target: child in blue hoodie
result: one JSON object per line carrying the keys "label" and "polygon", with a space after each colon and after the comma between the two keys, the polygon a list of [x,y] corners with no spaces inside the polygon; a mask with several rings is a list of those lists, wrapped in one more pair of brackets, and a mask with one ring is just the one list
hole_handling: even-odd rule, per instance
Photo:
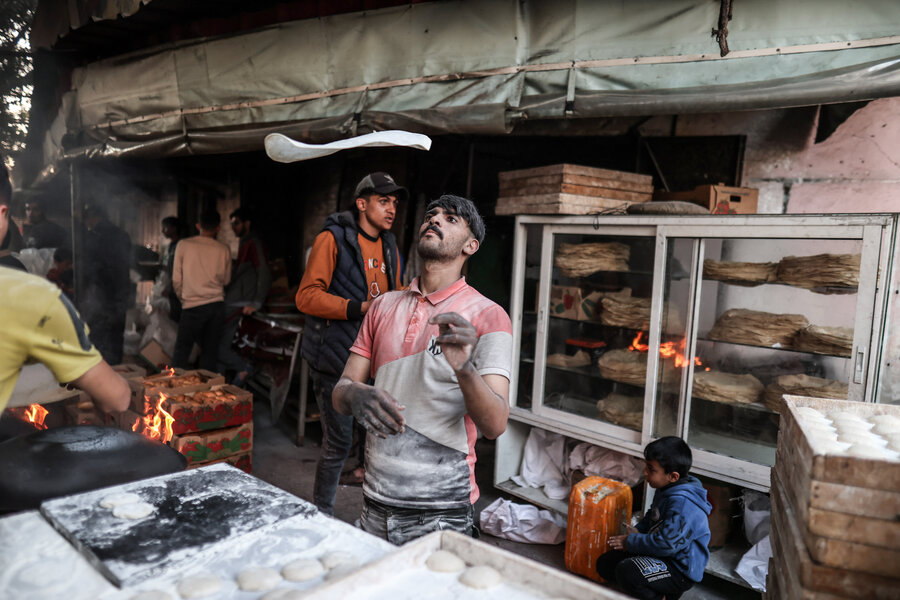
{"label": "child in blue hoodie", "polygon": [[642,599],[677,598],[685,591],[701,580],[709,557],[708,544],[710,537],[708,516],[712,508],[707,499],[706,491],[695,477],[688,475],[692,462],[692,454],[688,445],[679,437],[667,436],[648,444],[644,450],[646,464],[644,473],[647,483],[656,490],[650,509],[636,527],[628,527],[629,534],[609,537],[610,550],[598,558],[596,566],[598,574],[606,581],[616,584],[627,594]]}

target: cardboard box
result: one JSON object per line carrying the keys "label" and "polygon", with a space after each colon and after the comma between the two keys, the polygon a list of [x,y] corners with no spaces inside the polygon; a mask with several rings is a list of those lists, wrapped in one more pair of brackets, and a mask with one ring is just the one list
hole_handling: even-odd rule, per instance
{"label": "cardboard box", "polygon": [[172,364],[172,358],[156,340],[151,339],[140,351],[139,357],[155,369],[163,369]]}
{"label": "cardboard box", "polygon": [[[252,421],[253,394],[247,391],[232,385],[215,385],[207,391],[191,392],[182,394],[173,388],[171,397],[168,391],[162,390],[168,397],[163,403],[163,409],[175,418],[172,427],[175,435],[232,427]],[[205,398],[220,391],[229,397]]]}
{"label": "cardboard box", "polygon": [[190,464],[187,468],[189,469],[198,468],[219,463],[226,463],[242,470],[249,474],[252,472],[252,451],[242,453],[230,456],[222,459],[199,463]]}
{"label": "cardboard box", "polygon": [[173,436],[169,445],[185,456],[189,465],[200,462],[207,462],[222,459],[252,450],[253,421],[235,427],[198,433]]}
{"label": "cardboard box", "polygon": [[128,379],[143,377],[147,375],[147,369],[135,364],[120,364],[110,367],[116,372],[120,374],[123,378]]}
{"label": "cardboard box", "polygon": [[[152,403],[152,407],[155,407],[158,394],[161,391],[174,394],[207,390],[214,385],[225,384],[225,379],[223,375],[202,369],[196,370],[189,370],[173,369],[168,372],[128,380],[131,391],[131,409],[142,414],[148,414],[147,402],[145,397],[150,396]],[[184,380],[186,379],[196,380],[196,383]]]}
{"label": "cardboard box", "polygon": [[753,188],[733,187],[721,185],[704,185],[696,187],[693,191],[677,192],[667,192],[657,191],[654,195],[654,201],[685,201],[700,205],[708,209],[711,214],[756,214],[758,203],[758,190]]}
{"label": "cardboard box", "polygon": [[553,285],[550,291],[549,316],[560,317],[581,320],[597,320],[599,316],[601,292],[595,292],[585,293],[582,289],[572,286],[559,286]]}

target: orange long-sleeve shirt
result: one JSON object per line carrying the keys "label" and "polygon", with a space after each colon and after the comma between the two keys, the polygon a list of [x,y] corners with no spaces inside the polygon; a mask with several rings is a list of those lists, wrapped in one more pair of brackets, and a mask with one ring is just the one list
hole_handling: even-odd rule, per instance
{"label": "orange long-sleeve shirt", "polygon": [[[338,249],[336,240],[330,231],[323,231],[316,238],[310,252],[306,268],[295,299],[298,309],[303,313],[325,319],[338,320],[347,320],[353,317],[353,313],[359,311],[359,303],[328,292],[337,262]],[[363,257],[369,293],[367,299],[371,300],[389,290],[387,275],[383,263],[383,247],[381,237],[374,239],[359,231],[358,240]],[[399,256],[393,257],[395,276],[394,289],[400,289]]]}

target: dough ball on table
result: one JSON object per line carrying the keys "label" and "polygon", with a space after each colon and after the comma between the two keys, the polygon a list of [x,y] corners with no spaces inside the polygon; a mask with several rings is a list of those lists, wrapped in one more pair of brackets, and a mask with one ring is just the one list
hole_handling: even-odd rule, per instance
{"label": "dough ball on table", "polygon": [[219,592],[222,587],[222,582],[218,577],[211,575],[197,575],[182,578],[177,585],[177,590],[182,597],[189,600],[210,596]]}
{"label": "dough ball on table", "polygon": [[846,453],[851,444],[839,442],[835,440],[817,440],[812,446],[813,451],[818,454],[825,454],[840,455]]}
{"label": "dough ball on table", "polygon": [[838,438],[838,441],[854,445],[881,447],[887,447],[887,441],[882,437],[866,432],[849,432],[847,433],[841,433]]}
{"label": "dough ball on table", "polygon": [[325,569],[322,563],[316,559],[301,558],[290,562],[282,568],[281,574],[286,580],[294,582],[301,582],[313,579],[324,573]]}
{"label": "dough ball on table", "polygon": [[853,444],[847,452],[848,455],[859,458],[863,458],[887,460],[896,460],[898,453],[885,448],[859,444]]}
{"label": "dough ball on table", "polygon": [[113,508],[120,505],[136,503],[141,501],[141,497],[134,493],[124,492],[122,493],[112,494],[100,500],[99,505],[104,508]]}
{"label": "dough ball on table", "polygon": [[867,422],[855,421],[842,421],[836,423],[835,428],[839,433],[850,433],[852,432],[869,433],[873,425]]}
{"label": "dough ball on table", "polygon": [[158,590],[150,590],[148,591],[144,591],[134,596],[129,600],[173,600],[172,596],[168,593],[164,591]]}
{"label": "dough ball on table", "polygon": [[801,406],[795,408],[795,412],[799,415],[804,418],[815,419],[820,419],[824,420],[826,418],[824,414],[820,411],[811,407]]}
{"label": "dough ball on table", "polygon": [[282,579],[278,572],[273,569],[264,567],[251,567],[241,571],[237,578],[240,589],[244,591],[265,591],[274,588]]}
{"label": "dough ball on table", "polygon": [[450,552],[443,550],[436,550],[426,561],[426,565],[430,570],[438,572],[458,572],[464,569],[466,565],[464,561],[456,555]]}
{"label": "dough ball on table", "polygon": [[144,502],[133,502],[135,503],[117,505],[113,509],[113,515],[118,518],[135,520],[144,518],[151,514],[155,511],[155,507],[151,504]]}
{"label": "dough ball on table", "polygon": [[358,571],[357,565],[353,564],[340,564],[328,572],[325,576],[325,580],[331,581],[332,580],[342,579]]}
{"label": "dough ball on table", "polygon": [[900,435],[900,426],[896,425],[893,423],[887,421],[883,421],[885,422],[876,423],[874,427],[872,428],[872,432],[883,436],[887,436],[895,434]]}
{"label": "dough ball on table", "polygon": [[839,412],[835,412],[828,415],[835,424],[842,423],[856,422],[871,425],[870,423],[857,414],[846,411]]}
{"label": "dough ball on table", "polygon": [[355,566],[359,565],[359,560],[355,555],[348,552],[338,551],[332,551],[323,555],[320,560],[324,568],[330,570],[338,567],[349,566]]}
{"label": "dough ball on table", "polygon": [[269,592],[260,598],[260,600],[300,600],[306,596],[307,591],[288,588],[286,589],[278,589]]}
{"label": "dough ball on table", "polygon": [[486,589],[495,586],[501,582],[502,578],[499,572],[488,566],[475,566],[467,569],[459,578],[460,583],[475,589]]}

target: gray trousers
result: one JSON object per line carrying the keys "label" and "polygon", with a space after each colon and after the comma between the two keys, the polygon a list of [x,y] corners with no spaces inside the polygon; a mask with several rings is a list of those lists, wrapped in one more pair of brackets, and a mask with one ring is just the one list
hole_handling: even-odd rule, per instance
{"label": "gray trousers", "polygon": [[478,537],[478,531],[474,524],[474,507],[470,505],[461,508],[432,510],[392,507],[364,497],[364,506],[360,519],[360,526],[364,531],[388,541],[396,545],[400,545],[436,531],[455,531],[473,537]]}

